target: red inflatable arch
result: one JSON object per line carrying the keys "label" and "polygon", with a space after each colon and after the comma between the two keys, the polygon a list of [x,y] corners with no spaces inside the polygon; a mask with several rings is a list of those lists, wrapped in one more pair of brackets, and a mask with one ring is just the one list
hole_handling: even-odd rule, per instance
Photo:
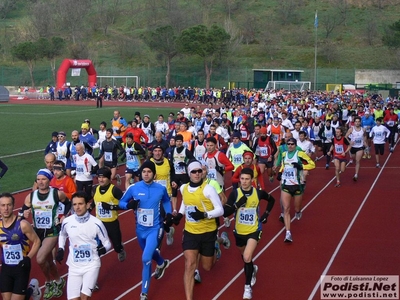
{"label": "red inflatable arch", "polygon": [[70,68],[85,68],[88,74],[88,86],[91,87],[95,86],[97,81],[97,74],[95,69],[91,60],[84,60],[68,59],[64,59],[59,68],[57,72],[57,90],[61,89],[66,87],[66,77],[67,73]]}

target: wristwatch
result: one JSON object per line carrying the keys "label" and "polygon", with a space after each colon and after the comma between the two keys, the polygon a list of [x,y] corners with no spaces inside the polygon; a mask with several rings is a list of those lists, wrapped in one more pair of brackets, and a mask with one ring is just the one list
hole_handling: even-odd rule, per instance
{"label": "wristwatch", "polygon": [[207,212],[204,212],[204,218],[208,218],[208,216]]}

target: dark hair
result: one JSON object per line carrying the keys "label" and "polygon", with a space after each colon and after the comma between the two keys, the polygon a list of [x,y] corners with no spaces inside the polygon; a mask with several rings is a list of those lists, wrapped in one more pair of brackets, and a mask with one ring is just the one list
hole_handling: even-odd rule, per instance
{"label": "dark hair", "polygon": [[217,141],[215,137],[208,137],[206,140],[207,144],[209,142],[215,143],[213,144],[217,144]]}
{"label": "dark hair", "polygon": [[72,195],[71,200],[73,200],[75,198],[82,198],[84,199],[86,204],[89,203],[90,200],[87,194],[85,193],[87,192],[82,191],[78,191]]}
{"label": "dark hair", "polygon": [[243,168],[240,173],[240,175],[245,174],[250,175],[253,180],[254,177],[254,173],[252,169],[248,168]]}
{"label": "dark hair", "polygon": [[15,203],[15,199],[11,193],[6,192],[1,194],[0,193],[0,198],[6,197],[4,198],[10,198],[12,200],[12,204],[14,207]]}
{"label": "dark hair", "polygon": [[62,168],[64,172],[65,170],[65,163],[64,162],[60,160],[56,160],[53,165],[53,166],[56,165],[60,165]]}

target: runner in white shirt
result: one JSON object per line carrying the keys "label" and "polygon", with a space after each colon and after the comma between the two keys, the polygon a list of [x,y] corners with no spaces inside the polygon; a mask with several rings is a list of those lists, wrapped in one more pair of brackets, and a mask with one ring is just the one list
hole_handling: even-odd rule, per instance
{"label": "runner in white shirt", "polygon": [[[69,267],[67,289],[67,299],[90,299],[96,284],[101,264],[100,256],[105,254],[111,247],[111,243],[108,237],[106,229],[101,221],[89,213],[88,209],[90,205],[89,200],[85,192],[79,191],[72,196],[72,203],[75,214],[64,219],[58,242],[59,248],[55,259],[60,263],[64,258],[66,240],[69,238],[69,253],[67,263]],[[102,242],[99,245],[98,241]]]}
{"label": "runner in white shirt", "polygon": [[164,138],[168,136],[169,132],[169,127],[167,123],[165,121],[164,123],[164,118],[162,114],[161,113],[158,117],[158,119],[154,124],[156,133],[157,132],[161,132]]}
{"label": "runner in white shirt", "polygon": [[363,155],[366,144],[365,130],[361,127],[361,119],[359,116],[355,116],[357,117],[354,117],[354,126],[349,129],[346,134],[346,138],[352,141],[350,142],[351,148],[350,153],[353,160],[355,158],[356,163],[355,170],[355,174],[353,178],[354,182],[358,180],[358,175],[360,167],[360,162]]}
{"label": "runner in white shirt", "polygon": [[98,164],[91,155],[85,153],[84,145],[79,143],[76,147],[77,154],[74,155],[74,160],[76,164],[76,174],[75,179],[77,187],[77,190],[85,191],[89,198],[91,198],[93,179],[92,174],[96,173],[98,168]]}
{"label": "runner in white shirt", "polygon": [[390,131],[387,127],[382,125],[382,118],[377,118],[376,120],[376,124],[371,130],[369,133],[369,137],[373,138],[373,142],[375,150],[376,164],[376,168],[380,168],[379,157],[379,156],[384,154],[384,148],[386,141],[389,137],[390,135]]}

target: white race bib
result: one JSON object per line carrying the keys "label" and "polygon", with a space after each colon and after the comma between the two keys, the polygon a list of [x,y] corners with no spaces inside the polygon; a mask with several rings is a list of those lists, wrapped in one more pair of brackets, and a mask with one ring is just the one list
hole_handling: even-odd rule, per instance
{"label": "white race bib", "polygon": [[112,212],[109,210],[107,210],[103,208],[101,203],[97,203],[97,215],[99,218],[108,219],[106,218],[111,218],[112,216]]}
{"label": "white race bib", "polygon": [[51,228],[53,224],[52,219],[52,211],[39,210],[35,210],[35,214],[34,219],[35,217],[35,222],[36,228],[41,229],[49,229]]}
{"label": "white race bib", "polygon": [[282,177],[284,179],[290,180],[294,180],[296,179],[295,176],[296,172],[295,168],[291,167],[285,167],[283,172]]}
{"label": "white race bib", "polygon": [[254,208],[241,208],[239,209],[239,213],[238,220],[239,224],[245,225],[249,225],[250,226],[255,224],[256,218],[256,209]]}
{"label": "white race bib", "polygon": [[239,165],[237,164],[242,164],[242,160],[243,158],[241,154],[234,154],[233,157],[233,164]]}
{"label": "white race bib", "polygon": [[207,175],[208,178],[211,179],[215,179],[216,181],[217,177],[217,173],[216,169],[209,169]]}
{"label": "white race bib", "polygon": [[4,263],[8,265],[18,265],[19,262],[23,260],[23,257],[22,248],[20,244],[14,245],[4,244],[3,247]]}
{"label": "white race bib", "polygon": [[344,148],[343,145],[335,145],[335,152],[338,154],[342,154],[344,152]]}
{"label": "white race bib", "polygon": [[92,250],[91,245],[87,244],[83,245],[74,245],[73,248],[73,261],[76,262],[80,263],[81,262],[90,262],[92,259]]}
{"label": "white race bib", "polygon": [[143,225],[141,226],[149,227],[153,226],[154,218],[154,213],[153,209],[148,209],[138,208],[137,211],[137,218],[138,224]]}
{"label": "white race bib", "polygon": [[104,152],[104,155],[105,161],[110,162],[112,162],[112,152]]}
{"label": "white race bib", "polygon": [[186,206],[185,214],[186,216],[186,221],[189,222],[200,222],[196,220],[191,217],[190,214],[191,212],[195,212],[196,210],[195,211],[196,206]]}

